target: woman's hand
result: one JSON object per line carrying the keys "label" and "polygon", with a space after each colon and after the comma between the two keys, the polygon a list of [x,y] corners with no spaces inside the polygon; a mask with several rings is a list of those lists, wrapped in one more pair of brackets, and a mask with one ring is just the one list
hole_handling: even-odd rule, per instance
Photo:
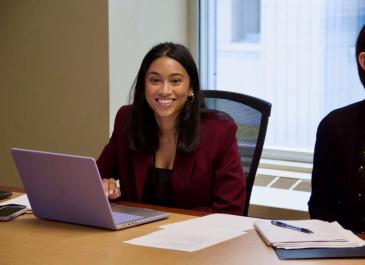
{"label": "woman's hand", "polygon": [[119,187],[118,187],[116,182],[115,179],[111,178],[109,179],[103,179],[103,185],[105,193],[106,196],[110,199],[115,199],[121,196],[121,192]]}

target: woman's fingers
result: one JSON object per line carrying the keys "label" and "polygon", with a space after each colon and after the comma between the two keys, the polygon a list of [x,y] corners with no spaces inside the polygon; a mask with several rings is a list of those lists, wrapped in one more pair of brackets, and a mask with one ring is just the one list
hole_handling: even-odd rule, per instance
{"label": "woman's fingers", "polygon": [[121,196],[121,193],[119,188],[115,180],[111,178],[112,179],[103,179],[103,184],[105,195],[110,199],[115,199]]}

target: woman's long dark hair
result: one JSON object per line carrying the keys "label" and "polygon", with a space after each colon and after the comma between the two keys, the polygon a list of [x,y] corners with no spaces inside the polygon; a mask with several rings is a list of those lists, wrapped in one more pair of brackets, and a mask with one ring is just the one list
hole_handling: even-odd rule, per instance
{"label": "woman's long dark hair", "polygon": [[189,97],[177,118],[176,125],[176,130],[178,138],[177,147],[177,151],[181,151],[187,153],[195,150],[199,143],[200,127],[200,104],[201,99],[200,86],[198,71],[196,65],[192,56],[188,49],[182,45],[169,42],[161,43],[153,47],[145,56],[142,62],[136,78],[133,84],[129,99],[133,98],[132,107],[128,123],[127,131],[129,147],[135,151],[140,151],[150,153],[155,153],[159,146],[159,128],[156,122],[153,111],[148,104],[145,98],[145,82],[146,74],[151,64],[157,59],[164,56],[171,58],[179,62],[186,70],[190,78],[190,85],[194,94],[193,98]]}
{"label": "woman's long dark hair", "polygon": [[360,65],[358,59],[359,59],[359,55],[361,52],[365,52],[365,25],[363,25],[363,26],[359,33],[356,44],[356,59],[359,76],[362,83],[365,88],[365,71]]}

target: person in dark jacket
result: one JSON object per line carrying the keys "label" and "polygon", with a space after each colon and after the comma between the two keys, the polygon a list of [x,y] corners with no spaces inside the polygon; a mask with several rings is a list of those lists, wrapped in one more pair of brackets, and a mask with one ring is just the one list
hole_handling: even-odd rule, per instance
{"label": "person in dark jacket", "polygon": [[[311,218],[320,219],[328,221],[338,221],[344,228],[349,229],[356,233],[364,234],[365,230],[365,99],[356,103],[335,110],[328,114],[320,123],[318,127],[314,155],[312,178],[312,191],[310,199],[308,203]],[[356,45],[356,57],[359,76],[364,87],[365,85],[365,24],[359,34]]]}
{"label": "person in dark jacket", "polygon": [[[210,111],[202,107],[199,79],[196,65],[188,49],[182,45],[171,43],[161,43],[152,48],[146,55],[143,60],[132,89],[133,101],[131,105],[121,107],[116,116],[113,133],[108,143],[103,150],[97,162],[102,177],[106,194],[111,200],[121,196],[121,200],[161,205],[180,208],[243,215],[245,199],[245,180],[236,138],[237,124],[224,112]],[[116,183],[117,179],[120,183],[120,189]]]}

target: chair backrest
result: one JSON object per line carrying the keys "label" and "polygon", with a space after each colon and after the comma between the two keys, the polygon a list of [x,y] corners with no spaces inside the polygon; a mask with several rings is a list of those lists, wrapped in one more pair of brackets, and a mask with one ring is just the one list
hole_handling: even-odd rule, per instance
{"label": "chair backrest", "polygon": [[265,139],[268,122],[271,110],[271,103],[255,97],[238,93],[218,90],[202,90],[205,104],[207,108],[222,111],[230,115],[236,123],[238,127],[237,133],[236,135],[241,156],[241,162],[243,167],[246,180],[246,201],[243,215],[247,216],[252,189],[254,182]]}

